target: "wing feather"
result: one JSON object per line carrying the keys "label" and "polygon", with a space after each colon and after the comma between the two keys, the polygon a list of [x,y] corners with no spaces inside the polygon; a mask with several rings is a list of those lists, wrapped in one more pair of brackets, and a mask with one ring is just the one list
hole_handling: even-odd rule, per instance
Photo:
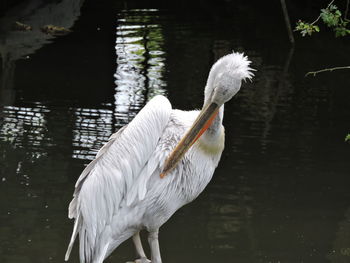
{"label": "wing feather", "polygon": [[79,232],[80,238],[80,254],[82,263],[94,257],[101,257],[101,253],[105,253],[105,244],[101,244],[97,247],[97,240],[100,240],[102,233],[108,229],[113,216],[117,213],[122,201],[128,199],[127,203],[134,201],[137,196],[141,199],[145,197],[147,191],[146,187],[146,183],[157,165],[154,161],[148,163],[152,154],[155,150],[158,142],[163,132],[169,121],[171,113],[171,104],[164,96],[156,96],[145,106],[129,124],[111,136],[110,140],[101,148],[96,157],[84,170],[77,181],[73,199],[69,206],[69,218],[76,218],[75,227],[70,244],[67,251],[66,260],[67,260],[77,232]]}

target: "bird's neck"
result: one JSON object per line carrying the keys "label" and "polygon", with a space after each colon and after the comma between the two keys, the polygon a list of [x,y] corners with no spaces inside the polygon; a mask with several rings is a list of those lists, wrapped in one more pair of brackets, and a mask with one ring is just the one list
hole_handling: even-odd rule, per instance
{"label": "bird's neck", "polygon": [[199,140],[198,147],[204,151],[212,156],[217,154],[221,155],[221,153],[224,147],[224,129],[222,125],[224,106],[221,106],[217,115],[211,125],[202,136]]}
{"label": "bird's neck", "polygon": [[217,115],[211,125],[207,130],[205,134],[207,138],[210,137],[214,139],[219,136],[220,136],[222,127],[223,116],[224,110],[224,105],[222,105],[219,109],[219,111]]}

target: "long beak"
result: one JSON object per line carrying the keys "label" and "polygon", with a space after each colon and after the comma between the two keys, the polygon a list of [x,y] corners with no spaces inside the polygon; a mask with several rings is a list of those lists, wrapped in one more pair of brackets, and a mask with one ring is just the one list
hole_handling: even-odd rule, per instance
{"label": "long beak", "polygon": [[218,113],[219,107],[216,103],[211,103],[201,111],[199,115],[190,129],[181,140],[170,155],[166,160],[163,170],[160,176],[162,178],[174,168],[184,155],[189,149],[200,137],[210,126]]}

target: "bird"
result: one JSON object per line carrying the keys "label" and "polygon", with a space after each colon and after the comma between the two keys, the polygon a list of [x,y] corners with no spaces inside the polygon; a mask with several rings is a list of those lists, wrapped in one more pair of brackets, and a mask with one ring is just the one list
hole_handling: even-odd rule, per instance
{"label": "bird", "polygon": [[[224,146],[225,134],[223,123],[224,104],[230,100],[240,89],[243,81],[252,79],[254,75],[247,56],[235,51],[217,60],[210,69],[204,92],[204,102],[201,110],[184,111],[172,108],[171,104],[167,98],[161,95],[154,96],[134,118],[131,122],[112,135],[109,140],[97,153],[95,159],[88,164],[76,182],[73,198],[69,205],[68,217],[74,220],[74,227],[65,258],[68,261],[75,239],[79,234],[79,254],[81,263],[101,263],[123,242],[132,237],[138,257],[134,262],[139,263],[162,263],[158,239],[159,229],[178,209],[194,200],[204,189],[210,181],[219,162]],[[143,230],[147,230],[151,256],[150,260],[146,257],[139,234]]]}

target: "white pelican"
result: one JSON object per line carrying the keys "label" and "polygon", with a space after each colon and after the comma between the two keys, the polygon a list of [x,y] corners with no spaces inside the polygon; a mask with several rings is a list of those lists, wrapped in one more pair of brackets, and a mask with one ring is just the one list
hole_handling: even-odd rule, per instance
{"label": "white pelican", "polygon": [[[205,89],[204,105],[202,111],[189,111],[173,110],[169,101],[164,96],[156,96],[144,107],[130,123],[111,136],[110,140],[100,149],[95,158],[85,169],[80,176],[75,186],[74,197],[69,206],[69,218],[75,218],[74,228],[65,259],[68,260],[75,238],[79,232],[80,263],[102,263],[107,256],[123,242],[132,236],[139,258],[134,262],[141,263],[162,263],[157,236],[159,229],[179,208],[192,201],[202,192],[211,179],[220,159],[224,146],[224,129],[222,124],[224,103],[230,100],[240,89],[242,80],[251,79],[253,75],[247,57],[239,53],[232,53],[221,58],[211,68]],[[149,232],[148,239],[151,252],[151,261],[148,260],[142,247],[139,233],[143,228]]]}

